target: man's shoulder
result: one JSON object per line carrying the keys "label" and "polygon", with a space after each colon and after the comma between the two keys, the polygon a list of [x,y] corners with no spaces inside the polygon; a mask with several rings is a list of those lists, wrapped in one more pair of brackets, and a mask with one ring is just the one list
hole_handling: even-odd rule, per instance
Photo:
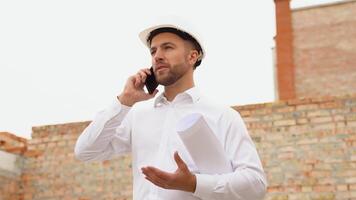
{"label": "man's shoulder", "polygon": [[216,111],[226,113],[224,112],[230,113],[239,112],[231,107],[233,106],[230,106],[226,104],[219,103],[210,99],[205,97],[206,98],[201,98],[203,99],[199,102],[200,104],[200,106],[202,106],[208,109],[210,109]]}
{"label": "man's shoulder", "polygon": [[205,98],[201,100],[197,106],[201,107],[199,109],[203,111],[205,113],[211,115],[209,116],[214,116],[221,119],[225,119],[229,118],[230,119],[240,115],[238,111],[234,109],[230,106],[225,104],[221,104],[213,101],[211,99]]}

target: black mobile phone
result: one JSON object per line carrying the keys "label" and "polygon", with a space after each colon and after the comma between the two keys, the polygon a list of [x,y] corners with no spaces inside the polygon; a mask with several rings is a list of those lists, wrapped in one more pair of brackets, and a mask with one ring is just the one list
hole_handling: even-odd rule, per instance
{"label": "black mobile phone", "polygon": [[145,85],[150,95],[151,94],[152,94],[158,86],[159,85],[156,80],[154,73],[153,67],[151,67],[150,70],[151,71],[151,75],[148,75],[145,82]]}

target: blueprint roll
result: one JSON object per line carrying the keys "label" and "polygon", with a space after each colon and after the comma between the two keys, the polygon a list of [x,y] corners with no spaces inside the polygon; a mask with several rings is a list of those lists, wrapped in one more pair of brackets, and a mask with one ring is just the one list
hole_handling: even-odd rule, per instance
{"label": "blueprint roll", "polygon": [[199,113],[194,113],[188,115],[179,121],[177,125],[177,132],[184,145],[186,149],[189,153],[200,173],[205,174],[219,174],[233,172],[231,164],[225,153],[222,145],[213,131],[209,126],[203,116]]}

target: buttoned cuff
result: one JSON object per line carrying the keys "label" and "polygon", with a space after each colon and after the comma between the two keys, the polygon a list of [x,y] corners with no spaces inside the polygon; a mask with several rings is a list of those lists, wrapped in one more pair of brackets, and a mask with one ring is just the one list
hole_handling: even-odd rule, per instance
{"label": "buttoned cuff", "polygon": [[217,180],[215,176],[206,174],[195,174],[196,176],[196,189],[193,195],[202,199],[211,199],[213,194],[214,190]]}

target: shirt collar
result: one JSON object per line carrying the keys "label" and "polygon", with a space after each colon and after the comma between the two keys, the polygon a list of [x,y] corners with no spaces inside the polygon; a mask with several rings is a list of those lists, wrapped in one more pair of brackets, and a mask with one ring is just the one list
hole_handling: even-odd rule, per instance
{"label": "shirt collar", "polygon": [[[186,96],[190,98],[191,103],[195,103],[199,100],[201,96],[200,95],[199,89],[197,87],[193,87],[181,93],[177,94],[177,95],[173,101],[174,103],[174,101],[182,96]],[[164,93],[162,93],[155,99],[154,103],[154,107],[156,107],[162,104],[167,104],[168,102],[168,101],[164,95]]]}

